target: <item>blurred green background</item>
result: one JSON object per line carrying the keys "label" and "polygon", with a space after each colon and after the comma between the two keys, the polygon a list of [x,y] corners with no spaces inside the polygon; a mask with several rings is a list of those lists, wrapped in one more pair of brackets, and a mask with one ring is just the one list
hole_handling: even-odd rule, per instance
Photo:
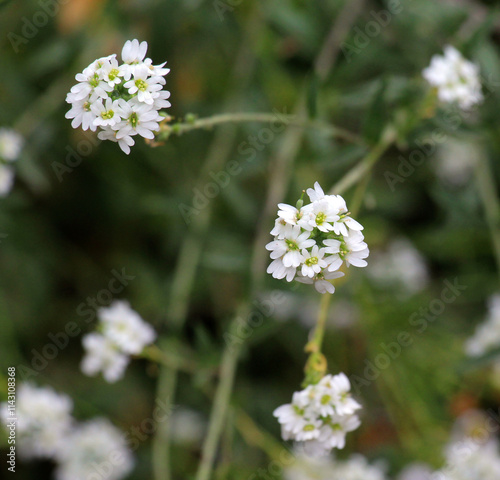
{"label": "blurred green background", "polygon": [[[13,47],[11,32],[22,37],[44,2],[4,1],[0,6],[0,126],[15,128],[27,141],[16,167],[16,183],[10,195],[0,201],[0,261],[1,391],[5,393],[7,365],[31,365],[34,356],[72,319],[86,332],[95,327],[76,310],[106,287],[116,269],[135,277],[117,297],[125,299],[160,333],[177,338],[194,349],[203,365],[216,366],[224,344],[223,335],[240,298],[249,290],[252,250],[257,230],[271,231],[273,220],[262,226],[266,192],[273,189],[273,166],[284,137],[279,134],[250,161],[240,146],[264,126],[252,123],[174,136],[154,149],[139,139],[128,157],[111,141],[97,144],[94,133],[71,129],[65,98],[77,73],[98,57],[119,52],[126,39],[147,40],[154,64],[168,61],[167,89],[172,92],[169,114],[178,119],[191,112],[203,117],[227,111],[292,111],[305,90],[309,115],[361,134],[369,146],[354,145],[307,129],[295,155],[287,164],[284,202],[292,203],[317,180],[327,190],[363,156],[389,120],[401,128],[399,141],[376,166],[357,218],[365,227],[365,237],[373,255],[387,250],[392,240],[405,237],[420,253],[427,272],[421,286],[407,293],[399,280],[384,282],[370,274],[370,268],[353,270],[336,286],[325,345],[330,371],[362,376],[367,364],[404,330],[415,340],[390,366],[356,396],[364,406],[361,428],[348,437],[348,445],[340,456],[353,452],[387,460],[391,474],[415,459],[439,466],[454,418],[468,408],[490,408],[499,405],[500,391],[487,365],[471,366],[465,358],[463,343],[486,314],[486,299],[498,289],[498,270],[475,170],[486,163],[495,187],[499,180],[500,74],[499,50],[500,20],[493,2],[401,0],[402,11],[374,36],[365,29],[376,13],[389,7],[384,1],[264,1],[218,2],[199,0],[67,0],[28,41]],[[285,291],[287,297],[252,335],[239,366],[232,403],[235,410],[242,408],[279,442],[279,427],[271,411],[289,400],[302,381],[305,343],[317,312],[319,296],[309,285],[295,286],[268,278],[259,288],[259,299],[267,298],[275,290]],[[82,420],[103,414],[126,432],[149,416],[154,403],[157,367],[144,361],[133,361],[123,381],[110,385],[99,378],[86,378],[78,369],[83,350],[78,336],[29,379],[70,395],[75,401],[75,416]],[[419,73],[446,44],[453,44],[478,65],[492,86],[484,104],[453,127],[442,112],[418,122],[413,118],[426,90]],[[190,204],[210,148],[212,157],[238,161],[242,169],[210,204],[209,227],[198,239],[202,248],[184,327],[179,331],[170,324],[172,283],[180,249],[193,225],[185,222],[178,205]],[[228,478],[246,478],[269,461],[259,449],[248,445],[231,422],[225,430],[220,457],[226,464]],[[211,391],[216,382],[203,371],[198,376],[181,375],[175,405],[189,407],[207,417],[211,406],[202,390]],[[437,128],[448,140],[392,189],[385,172],[397,173],[400,162]],[[409,316],[440,296],[446,281],[456,279],[468,288],[420,333]],[[326,36],[336,21],[340,36],[332,70],[323,82],[315,78],[313,65]],[[197,441],[174,446],[175,478],[186,478],[194,472],[201,451]],[[151,478],[150,437],[136,450],[137,463],[130,479]],[[17,479],[51,478],[51,463],[18,463]],[[81,160],[58,178],[55,162],[67,163],[78,147]],[[368,37],[367,45],[348,58],[342,50],[363,40],[360,31]],[[349,206],[355,188],[344,193]]]}

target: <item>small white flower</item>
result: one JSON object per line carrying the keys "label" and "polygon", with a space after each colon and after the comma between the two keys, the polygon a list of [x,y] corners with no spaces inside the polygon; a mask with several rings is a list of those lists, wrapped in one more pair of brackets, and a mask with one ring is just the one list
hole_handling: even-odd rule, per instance
{"label": "small white flower", "polygon": [[290,282],[293,280],[296,274],[296,267],[285,267],[281,258],[273,260],[267,269],[267,273],[272,274],[273,278],[280,279],[286,278],[287,281]]}
{"label": "small white flower", "polygon": [[80,100],[75,100],[71,92],[68,97],[72,106],[70,110],[65,114],[65,118],[72,119],[71,125],[74,129],[82,125],[82,130],[86,131],[87,130],[96,131],[97,125],[93,123],[97,117],[95,113],[91,110],[91,104],[88,98]]}
{"label": "small white flower", "polygon": [[159,130],[159,125],[158,123],[162,118],[154,108],[150,105],[130,101],[121,103],[120,105],[122,109],[122,120],[112,128],[117,131],[117,139],[138,134],[145,138],[152,139],[155,137],[153,132]]}
{"label": "small white flower", "polygon": [[138,313],[132,310],[128,302],[124,301],[115,301],[108,307],[98,309],[98,317],[101,322],[104,336],[116,345],[123,352],[129,354],[139,354],[144,348],[155,340],[156,336],[154,329],[141,318]]}
{"label": "small white flower", "polygon": [[108,97],[106,100],[99,99],[91,105],[91,110],[96,117],[94,121],[95,126],[105,127],[108,126],[112,127],[121,121],[125,114],[122,107],[123,103],[119,100],[114,101]]}
{"label": "small white flower", "polygon": [[24,144],[24,140],[22,136],[18,133],[12,129],[2,127],[0,130],[0,159],[8,162],[16,161],[22,149]]}
{"label": "small white flower", "polygon": [[124,434],[105,419],[95,419],[79,426],[65,441],[57,456],[58,465],[55,474],[57,480],[85,480],[93,478],[101,478],[107,480],[118,480],[124,478],[133,468],[133,457],[126,443]]}
{"label": "small white flower", "polygon": [[[19,446],[20,454],[27,458],[53,458],[70,432],[72,421],[71,413],[73,406],[71,399],[66,395],[57,393],[50,387],[37,387],[30,383],[21,383],[18,388],[16,396],[16,429],[17,437],[16,442]],[[7,403],[3,403],[1,409],[3,420],[13,419],[8,413]]]}
{"label": "small white flower", "polygon": [[132,137],[128,135],[118,138],[117,137],[118,132],[113,130],[109,127],[98,133],[98,138],[102,140],[109,140],[118,143],[120,148],[124,153],[129,154],[130,152],[130,147],[134,145],[135,143]]}
{"label": "small white flower", "polygon": [[431,60],[430,66],[425,69],[422,73],[423,77],[428,81],[430,85],[436,87],[438,92],[438,97],[442,102],[449,103],[456,102],[464,110],[468,110],[474,105],[482,102],[484,98],[481,91],[481,87],[479,69],[476,65],[466,60],[457,49],[451,46],[446,46],[444,50],[444,56],[434,55]]}
{"label": "small white flower", "polygon": [[321,249],[315,244],[310,251],[304,249],[302,250],[303,262],[301,269],[301,274],[305,277],[310,277],[312,278],[319,273],[329,265],[324,259],[325,249]]}
{"label": "small white flower", "polygon": [[128,88],[128,93],[132,95],[137,94],[138,101],[151,105],[153,104],[157,93],[163,88],[162,86],[165,82],[164,78],[158,76],[150,77],[150,71],[148,67],[144,65],[136,67],[132,78],[124,84],[124,88]]}
{"label": "small white flower", "polygon": [[477,327],[474,334],[466,343],[465,347],[466,351],[469,356],[477,357],[483,355],[496,348],[500,347],[500,294],[496,294],[489,298],[488,307],[488,314],[484,322]]}
{"label": "small white flower", "polygon": [[125,72],[123,68],[119,65],[115,54],[110,56],[103,60],[101,69],[100,70],[100,74],[105,82],[111,87],[114,88],[121,83],[123,77]]}
{"label": "small white flower", "polygon": [[83,373],[89,376],[94,376],[101,372],[107,382],[114,383],[123,377],[126,368],[129,362],[128,356],[121,353],[116,345],[109,339],[98,333],[91,333],[86,335],[81,339],[86,353],[81,363],[81,369]]}
{"label": "small white flower", "polygon": [[347,412],[361,408],[358,403],[350,404],[351,408],[347,408],[348,403],[350,384],[345,375],[341,374],[336,376],[327,375],[316,385],[310,385],[303,390],[294,393],[291,404],[282,405],[273,412],[281,426],[283,439],[301,442],[306,451],[321,455],[327,454],[332,448],[343,448],[345,444],[345,437],[347,433],[357,428],[360,424],[359,418],[355,415]]}
{"label": "small white flower", "polygon": [[130,41],[126,41],[122,49],[121,56],[123,61],[128,64],[139,63],[143,61],[147,52],[148,46],[146,41],[140,42],[136,39]]}
{"label": "small white flower", "polygon": [[267,244],[266,249],[272,252],[270,255],[272,259],[282,258],[283,264],[286,267],[298,267],[304,259],[300,252],[302,249],[311,247],[315,244],[314,240],[309,238],[309,232],[301,232],[301,228],[297,226],[287,226],[284,233],[284,238],[276,240]]}

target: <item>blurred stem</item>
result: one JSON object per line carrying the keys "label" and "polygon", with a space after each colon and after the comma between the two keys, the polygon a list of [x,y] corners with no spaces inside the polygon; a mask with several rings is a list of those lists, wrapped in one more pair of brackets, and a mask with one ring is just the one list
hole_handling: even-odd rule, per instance
{"label": "blurred stem", "polygon": [[303,118],[299,118],[295,115],[288,115],[278,111],[271,113],[248,112],[220,114],[205,118],[200,119],[187,117],[184,122],[180,122],[171,124],[164,122],[161,123],[159,132],[156,137],[156,141],[161,141],[166,140],[171,134],[181,135],[188,132],[199,129],[208,129],[221,124],[229,123],[233,124],[238,123],[256,122],[265,123],[273,123],[277,122],[292,126],[315,129],[329,136],[340,138],[353,143],[364,143],[361,137],[349,131],[324,122]]}
{"label": "blurred stem", "polygon": [[282,445],[270,434],[262,430],[244,410],[239,407],[236,412],[236,427],[247,444],[260,448],[263,451],[272,459],[279,459],[283,449]]}
{"label": "blurred stem", "polygon": [[174,352],[172,355],[169,348],[162,350],[155,345],[150,345],[152,346],[146,347],[140,355],[141,357],[165,366],[171,368],[184,371],[188,373],[194,373],[198,371],[199,365],[194,361],[181,356]]}
{"label": "blurred stem", "polygon": [[[167,446],[170,433],[170,422],[168,417],[164,422],[159,424],[156,434],[153,439],[152,449],[153,461],[153,472],[155,480],[170,480],[170,450]],[[173,399],[171,397],[175,391],[177,380],[177,369],[172,370],[167,368],[160,368],[160,372],[157,389],[157,399],[161,399],[167,407],[173,408]]]}
{"label": "blurred stem", "polygon": [[478,160],[476,171],[476,178],[479,194],[484,206],[486,217],[490,232],[496,261],[499,274],[500,274],[500,206],[498,194],[494,181],[494,177],[488,157],[485,153]]}
{"label": "blurred stem", "polygon": [[[341,178],[332,188],[329,193],[332,194],[341,194],[355,184],[371,171],[374,166],[383,155],[396,140],[397,138],[397,131],[390,123],[383,132],[379,141],[367,155]],[[357,201],[360,204],[362,199]],[[357,205],[358,209],[360,205]]]}

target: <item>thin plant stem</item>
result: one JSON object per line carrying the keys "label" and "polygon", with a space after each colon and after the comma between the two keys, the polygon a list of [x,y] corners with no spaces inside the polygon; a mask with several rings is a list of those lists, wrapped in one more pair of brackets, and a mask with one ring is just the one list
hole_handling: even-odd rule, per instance
{"label": "thin plant stem", "polygon": [[476,179],[479,195],[483,204],[493,246],[493,249],[499,274],[500,274],[500,205],[498,193],[494,181],[493,173],[487,155],[485,154],[479,158],[476,168]]}
{"label": "thin plant stem", "polygon": [[369,153],[350,170],[334,185],[330,191],[330,194],[342,194],[366,175],[370,172],[378,161],[389,148],[397,139],[397,133],[392,125],[388,125],[382,134],[378,143],[368,152]]}
{"label": "thin plant stem", "polygon": [[266,123],[280,122],[288,125],[318,130],[328,136],[339,138],[352,143],[359,143],[364,144],[363,139],[354,133],[327,123],[315,120],[310,120],[306,118],[299,118],[295,115],[288,115],[277,112],[273,113],[251,112],[244,112],[240,113],[228,113],[220,114],[205,118],[188,120],[181,122],[171,124],[163,122],[160,127],[160,131],[156,136],[156,140],[160,141],[164,140],[173,134],[181,135],[194,130],[203,129],[209,129],[219,125],[228,123],[232,124],[253,122]]}

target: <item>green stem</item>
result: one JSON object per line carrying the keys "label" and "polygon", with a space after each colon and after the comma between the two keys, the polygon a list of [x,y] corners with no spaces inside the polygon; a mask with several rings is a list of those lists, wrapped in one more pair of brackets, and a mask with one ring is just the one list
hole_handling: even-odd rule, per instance
{"label": "green stem", "polygon": [[326,135],[342,139],[354,143],[364,143],[362,139],[357,135],[344,129],[319,121],[302,118],[292,115],[283,114],[279,112],[271,113],[249,112],[244,112],[240,113],[230,113],[220,114],[205,118],[188,120],[172,124],[162,123],[160,127],[160,131],[156,137],[157,142],[165,140],[172,134],[181,135],[188,132],[199,129],[209,129],[221,124],[229,123],[233,124],[240,123],[254,122],[265,123],[276,123],[318,130]]}
{"label": "green stem", "polygon": [[479,194],[485,210],[486,219],[488,224],[492,241],[494,253],[499,273],[500,275],[500,204],[497,190],[494,181],[494,177],[486,153],[479,158],[476,169],[476,178]]}
{"label": "green stem", "polygon": [[[169,419],[159,424],[155,435],[153,439],[152,450],[154,479],[158,480],[170,480],[171,476],[170,471],[170,458],[169,439],[170,437],[171,423]],[[173,398],[170,397],[175,391],[178,373],[177,369],[172,369],[163,367],[160,370],[157,389],[157,399],[161,399],[163,403],[169,407],[173,407]]]}
{"label": "green stem", "polygon": [[382,156],[397,139],[397,133],[394,127],[389,124],[381,136],[380,140],[368,154],[357,164],[342,177],[332,188],[329,193],[332,194],[342,194],[371,171],[374,166]]}

